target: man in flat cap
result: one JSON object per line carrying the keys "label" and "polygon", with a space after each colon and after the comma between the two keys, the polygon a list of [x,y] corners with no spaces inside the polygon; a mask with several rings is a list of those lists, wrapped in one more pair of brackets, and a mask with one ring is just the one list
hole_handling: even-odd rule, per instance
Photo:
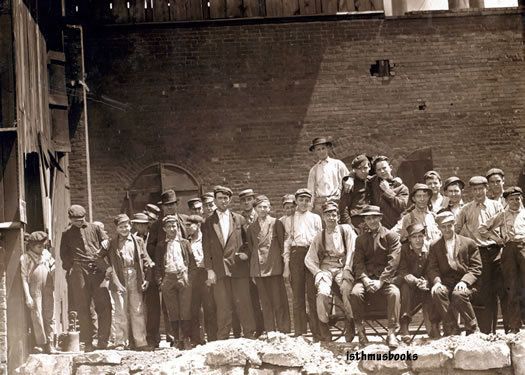
{"label": "man in flat cap", "polygon": [[431,211],[435,213],[439,211],[445,206],[447,205],[446,199],[441,193],[442,181],[441,177],[438,172],[433,170],[427,171],[424,175],[424,180],[426,185],[432,190],[431,203]]}
{"label": "man in flat cap", "polygon": [[427,276],[431,284],[431,295],[436,308],[442,319],[445,336],[458,335],[460,332],[456,315],[460,315],[468,334],[479,331],[478,324],[471,301],[479,286],[482,268],[480,256],[476,243],[471,239],[454,233],[455,216],[450,212],[444,212],[437,215],[436,219],[442,234],[442,238],[430,247]]}
{"label": "man in flat cap", "polygon": [[[340,291],[346,316],[349,322],[353,322],[353,316],[349,298],[353,285],[352,262],[355,246],[356,234],[351,225],[347,224],[339,224],[338,203],[329,201],[323,205],[323,219],[326,227],[314,237],[305,258],[305,265],[314,277],[314,281],[317,291],[316,307],[320,325],[320,341],[331,341],[331,336],[328,324],[331,313],[332,303],[332,284],[336,283]],[[352,326],[349,331],[354,331]]]}
{"label": "man in flat cap", "polygon": [[503,247],[501,258],[501,267],[503,278],[504,287],[507,293],[507,312],[508,331],[514,333],[518,333],[522,325],[522,316],[525,316],[525,253],[524,249],[525,235],[525,209],[522,204],[523,196],[523,192],[521,188],[514,186],[504,190],[503,196],[506,200],[506,208],[480,225],[479,231],[486,238],[490,238]]}
{"label": "man in flat cap", "polygon": [[[153,276],[153,262],[147,253],[143,239],[131,233],[131,225],[129,217],[125,214],[120,214],[115,217],[114,222],[116,226],[117,237],[110,241],[108,249],[102,249],[100,253],[101,258],[106,256],[113,270],[109,288],[113,299],[114,314],[113,315],[115,332],[114,337],[117,348],[123,349],[131,346],[131,342],[135,343],[134,348],[138,350],[151,350],[147,343],[146,336],[146,322],[143,298],[143,292],[148,288]],[[131,328],[131,333],[128,328]]]}
{"label": "man in flat cap", "polygon": [[149,217],[144,213],[136,213],[133,215],[133,219],[131,219],[132,229],[132,233],[136,236],[140,237],[143,241],[145,247],[149,239],[150,226],[151,226]]}
{"label": "man in flat cap", "polygon": [[187,201],[188,207],[192,215],[196,215],[203,216],[204,214],[203,204],[201,199],[199,198],[192,198]]}
{"label": "man in flat cap", "polygon": [[[474,200],[466,204],[461,210],[456,218],[456,225],[455,229],[456,233],[461,234],[472,239],[478,247],[483,267],[481,277],[481,282],[482,288],[480,292],[476,297],[476,304],[480,304],[485,307],[476,311],[479,327],[482,332],[487,334],[495,331],[497,319],[497,298],[500,298],[502,311],[506,311],[505,296],[500,265],[501,247],[495,240],[487,238],[480,233],[480,227],[488,220],[503,210],[502,205],[498,202],[487,198],[487,188],[488,182],[486,178],[482,176],[474,176],[469,180],[469,184]],[[506,319],[506,312],[504,316]]]}
{"label": "man in flat cap", "polygon": [[369,230],[357,236],[354,257],[354,276],[356,280],[355,284],[350,295],[351,304],[354,315],[357,334],[361,345],[366,345],[368,341],[365,332],[363,322],[365,315],[365,301],[373,296],[382,300],[386,298],[387,304],[388,328],[387,343],[390,348],[396,348],[398,344],[395,334],[399,324],[400,304],[400,291],[393,281],[398,268],[401,244],[397,233],[384,227],[381,223],[383,216],[378,206],[369,205],[364,208],[361,213]]}
{"label": "man in flat cap", "polygon": [[97,226],[85,220],[85,209],[78,205],[73,205],[68,209],[68,214],[71,224],[62,234],[60,250],[62,265],[68,276],[68,287],[73,289],[74,305],[78,313],[80,328],[80,338],[85,344],[85,351],[93,351],[94,328],[89,305],[94,301],[95,309],[98,319],[98,348],[105,349],[108,343],[111,326],[111,301],[108,286],[111,273],[111,269],[107,263],[98,256],[103,248],[107,249],[109,243],[107,235]]}
{"label": "man in flat cap", "polygon": [[284,222],[287,240],[285,242],[283,255],[284,265],[283,278],[290,278],[290,282],[293,296],[293,305],[294,333],[296,337],[307,334],[307,322],[306,301],[308,301],[308,320],[314,341],[320,340],[319,323],[316,310],[316,294],[313,276],[310,271],[306,268],[304,261],[307,252],[314,238],[322,229],[322,222],[320,216],[309,211],[309,206],[312,198],[312,194],[308,189],[302,188],[295,192],[296,208],[295,213],[291,216],[285,218]]}
{"label": "man in flat cap", "polygon": [[409,241],[402,245],[399,265],[396,283],[399,287],[401,294],[400,327],[399,333],[402,337],[404,341],[410,340],[409,331],[409,325],[412,319],[411,312],[418,304],[423,303],[423,316],[426,329],[431,338],[439,338],[439,322],[440,318],[433,307],[430,292],[430,288],[426,276],[428,269],[428,255],[429,249],[425,246],[426,234],[426,229],[424,225],[420,223],[410,224],[406,229]]}
{"label": "man in flat cap", "polygon": [[282,275],[283,271],[283,258],[285,235],[285,230],[282,222],[269,215],[271,207],[268,197],[260,195],[255,198],[253,205],[257,213],[256,219],[249,227],[247,231],[247,237],[248,249],[250,253],[250,275],[255,281],[261,303],[265,332],[278,331],[285,333],[290,333],[290,317],[285,285]]}
{"label": "man in flat cap", "polygon": [[333,143],[331,139],[321,137],[313,140],[309,150],[315,153],[317,160],[316,164],[310,169],[307,187],[313,196],[313,211],[317,213],[322,213],[322,204],[328,200],[340,200],[342,179],[350,173],[345,164],[340,160],[329,157],[330,152],[333,148]]}
{"label": "man in flat cap", "polygon": [[143,212],[147,215],[150,220],[150,223],[153,224],[153,222],[157,221],[159,217],[161,214],[161,209],[157,206],[153,204],[149,203],[148,204],[147,203]]}
{"label": "man in flat cap", "polygon": [[285,194],[282,198],[281,200],[284,213],[279,219],[283,224],[286,217],[290,217],[294,214],[296,205],[295,200],[295,195],[293,194]]}
{"label": "man in flat cap", "polygon": [[497,168],[492,168],[487,172],[486,177],[488,182],[488,186],[487,197],[490,199],[497,201],[505,208],[506,202],[503,196],[505,180],[504,173],[501,169]]}
{"label": "man in flat cap", "polygon": [[27,239],[27,243],[26,252],[21,255],[20,260],[20,267],[22,279],[22,283],[26,305],[30,311],[32,326],[32,330],[36,346],[34,350],[37,353],[43,351],[48,354],[57,353],[53,343],[54,335],[54,321],[53,317],[54,309],[54,278],[55,262],[51,254],[45,247],[48,238],[46,233],[41,231],[37,231],[30,234]]}
{"label": "man in flat cap", "polygon": [[359,231],[363,224],[363,220],[361,216],[358,215],[363,208],[369,204],[369,197],[367,193],[367,185],[370,178],[369,174],[370,168],[370,162],[367,156],[363,154],[356,156],[352,162],[352,171],[350,175],[343,178],[343,186],[341,195],[341,199],[339,203],[339,210],[341,223],[351,224]]}
{"label": "man in flat cap", "polygon": [[245,221],[242,216],[229,210],[232,196],[231,189],[221,186],[216,186],[214,192],[217,209],[205,222],[202,226],[204,263],[207,270],[209,283],[213,284],[214,296],[217,308],[217,323],[218,329],[217,338],[221,340],[228,338],[232,327],[232,319],[233,309],[235,309],[243,330],[244,337],[253,338],[256,328],[250,294],[249,265],[249,257],[246,242],[246,235],[244,227]]}
{"label": "man in flat cap", "polygon": [[208,192],[204,194],[203,193],[202,199],[201,197],[203,204],[203,211],[204,209],[203,217],[206,219],[213,214],[216,208],[215,201],[214,193],[212,192]]}
{"label": "man in flat cap", "polygon": [[459,177],[455,176],[451,176],[445,180],[443,184],[444,194],[447,199],[446,205],[437,213],[440,213],[446,211],[450,211],[456,216],[464,205],[462,198],[462,192],[464,188],[465,184]]}
{"label": "man in flat cap", "polygon": [[206,334],[206,338],[208,342],[217,340],[217,331],[216,308],[214,300],[212,288],[207,282],[207,274],[204,263],[204,257],[202,245],[202,237],[201,226],[205,221],[200,215],[190,215],[186,220],[186,225],[188,234],[188,238],[194,258],[196,262],[196,267],[192,282],[192,328],[191,339],[193,345],[202,344],[204,340],[201,334],[201,317],[201,308],[203,312],[204,328]]}
{"label": "man in flat cap", "polygon": [[406,209],[408,205],[409,193],[408,187],[398,178],[394,178],[392,174],[392,167],[389,160],[386,156],[376,156],[372,162],[372,166],[376,174],[370,180],[368,187],[369,201],[371,205],[379,206],[383,216],[382,225],[388,229],[392,228],[399,220],[402,214]]}

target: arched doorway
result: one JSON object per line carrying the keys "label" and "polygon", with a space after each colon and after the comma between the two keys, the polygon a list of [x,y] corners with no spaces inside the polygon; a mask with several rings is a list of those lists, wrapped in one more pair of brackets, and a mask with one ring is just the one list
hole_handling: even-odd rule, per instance
{"label": "arched doorway", "polygon": [[188,213],[187,201],[192,198],[201,195],[201,189],[195,178],[185,169],[176,165],[168,163],[157,163],[146,168],[139,173],[126,193],[126,196],[123,203],[123,211],[131,214],[142,211],[147,203],[152,203],[156,204],[160,200],[161,192],[172,188],[177,194],[179,201],[179,212],[184,213]]}

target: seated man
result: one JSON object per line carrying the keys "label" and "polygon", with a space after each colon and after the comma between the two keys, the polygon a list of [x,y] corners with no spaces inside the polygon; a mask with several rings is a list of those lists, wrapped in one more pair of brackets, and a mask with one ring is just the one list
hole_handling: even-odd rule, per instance
{"label": "seated man", "polygon": [[352,288],[353,280],[351,273],[352,260],[355,246],[356,235],[351,225],[345,224],[338,225],[339,219],[338,206],[336,202],[330,201],[323,204],[323,218],[326,228],[315,236],[305,257],[305,265],[314,276],[317,293],[316,305],[318,317],[320,321],[320,341],[331,341],[328,323],[331,309],[332,291],[332,282],[336,282],[340,289],[347,318],[352,321],[353,317],[351,307],[348,298]]}
{"label": "seated man", "polygon": [[406,229],[409,241],[402,245],[399,265],[397,282],[400,288],[401,294],[401,301],[400,334],[403,340],[410,339],[408,328],[411,318],[410,313],[418,304],[423,303],[423,315],[426,329],[432,339],[439,337],[439,314],[435,313],[433,306],[426,276],[428,265],[428,249],[424,246],[426,235],[426,229],[424,225],[418,224],[409,225]]}
{"label": "seated man", "polygon": [[451,335],[460,333],[456,317],[460,314],[468,334],[479,331],[477,320],[471,302],[471,298],[474,292],[476,284],[481,275],[482,264],[478,248],[474,241],[466,237],[454,233],[455,217],[451,212],[444,212],[437,215],[436,220],[443,236],[440,240],[430,247],[428,270],[428,278],[433,284],[431,293],[435,306],[443,321],[444,335]]}
{"label": "seated man", "polygon": [[351,304],[355,319],[355,324],[360,344],[364,345],[368,343],[363,324],[366,297],[372,294],[377,294],[387,299],[388,332],[387,343],[390,348],[395,348],[399,345],[394,333],[398,327],[400,308],[400,292],[397,286],[392,283],[398,267],[401,247],[398,234],[382,226],[381,221],[383,216],[379,207],[369,205],[364,208],[361,213],[369,230],[358,236],[356,240],[355,253],[353,263],[355,279],[358,280],[353,287],[350,297]]}

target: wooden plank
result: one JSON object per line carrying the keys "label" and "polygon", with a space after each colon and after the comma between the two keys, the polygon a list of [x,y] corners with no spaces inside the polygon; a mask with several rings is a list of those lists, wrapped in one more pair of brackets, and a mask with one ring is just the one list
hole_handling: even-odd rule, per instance
{"label": "wooden plank", "polygon": [[337,13],[338,9],[338,0],[320,0],[321,2],[321,13],[324,14],[333,14]]}
{"label": "wooden plank", "polygon": [[370,0],[372,4],[372,10],[374,10],[379,11],[384,10],[384,1],[382,0]]}
{"label": "wooden plank", "polygon": [[210,4],[210,18],[213,19],[225,18],[226,14],[226,4],[225,0],[209,0]]}
{"label": "wooden plank", "polygon": [[153,21],[155,22],[159,22],[170,21],[171,17],[170,16],[170,0],[154,0],[153,5]]}
{"label": "wooden plank", "polygon": [[316,14],[317,12],[316,5],[316,1],[314,0],[299,0],[299,3],[300,15],[307,15]]}
{"label": "wooden plank", "polygon": [[269,17],[278,17],[283,15],[283,5],[282,0],[266,0],[266,16]]}
{"label": "wooden plank", "polygon": [[129,12],[130,18],[130,22],[135,23],[140,23],[145,22],[145,1],[143,0],[128,0],[130,5]]}
{"label": "wooden plank", "polygon": [[[202,0],[186,0],[188,1],[187,10],[187,15],[189,19],[194,20],[200,20],[204,19],[203,15]],[[241,1],[243,0],[238,0]]]}
{"label": "wooden plank", "polygon": [[297,0],[283,0],[283,15],[285,16],[289,16],[298,15],[300,12],[299,5],[299,1]]}
{"label": "wooden plank", "polygon": [[[243,5],[242,0],[226,0],[226,17],[229,18],[241,18],[243,13]],[[278,0],[279,2],[282,0]]]}
{"label": "wooden plank", "polygon": [[186,20],[188,19],[187,10],[187,0],[174,0],[174,10],[175,10],[174,14],[175,16],[174,20]]}
{"label": "wooden plank", "polygon": [[243,16],[246,17],[255,17],[262,16],[264,15],[260,0],[244,0],[243,3]]}
{"label": "wooden plank", "polygon": [[338,11],[341,12],[352,12],[356,11],[356,6],[355,2],[358,0],[338,0]]}
{"label": "wooden plank", "polygon": [[113,18],[115,23],[126,23],[130,22],[129,10],[127,6],[127,0],[113,0],[113,7],[112,12]]}

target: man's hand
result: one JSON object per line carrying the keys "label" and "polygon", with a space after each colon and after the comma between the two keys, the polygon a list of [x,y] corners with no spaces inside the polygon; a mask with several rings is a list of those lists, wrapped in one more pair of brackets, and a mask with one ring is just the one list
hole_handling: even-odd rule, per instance
{"label": "man's hand", "polygon": [[454,291],[463,291],[467,289],[468,287],[466,283],[462,281],[461,281],[457,283],[454,289]]}
{"label": "man's hand", "polygon": [[210,270],[207,271],[208,275],[208,285],[216,284],[217,279],[214,271],[210,269]]}
{"label": "man's hand", "polygon": [[149,286],[149,281],[145,280],[142,284],[142,286],[141,287],[143,292],[146,291]]}
{"label": "man's hand", "polygon": [[444,288],[445,288],[444,285],[439,282],[435,283],[431,290],[431,294],[434,295],[438,292]]}
{"label": "man's hand", "polygon": [[248,255],[244,253],[240,252],[242,253],[237,253],[238,257],[242,260],[246,260],[248,259]]}
{"label": "man's hand", "polygon": [[380,281],[378,280],[370,280],[368,284],[367,291],[370,293],[374,293],[380,289],[381,287],[382,286]]}
{"label": "man's hand", "polygon": [[427,280],[423,278],[418,278],[416,282],[416,286],[421,290],[429,290],[428,285],[428,284]]}
{"label": "man's hand", "polygon": [[497,235],[495,239],[494,239],[498,245],[505,245],[505,243],[504,239],[498,236]]}
{"label": "man's hand", "polygon": [[26,304],[27,308],[31,310],[35,308],[35,304],[31,296],[27,296],[26,299]]}
{"label": "man's hand", "polygon": [[101,244],[102,247],[107,250],[109,246],[109,241],[110,240],[106,239],[102,241]]}
{"label": "man's hand", "polygon": [[182,282],[184,286],[189,286],[189,281],[188,272],[186,271],[182,273]]}
{"label": "man's hand", "polygon": [[284,279],[289,280],[290,276],[290,272],[289,267],[290,266],[286,265],[284,267],[283,273],[282,275]]}
{"label": "man's hand", "polygon": [[379,188],[380,186],[381,190],[386,191],[390,190],[390,185],[388,181],[386,180],[381,180],[380,184],[379,182]]}

